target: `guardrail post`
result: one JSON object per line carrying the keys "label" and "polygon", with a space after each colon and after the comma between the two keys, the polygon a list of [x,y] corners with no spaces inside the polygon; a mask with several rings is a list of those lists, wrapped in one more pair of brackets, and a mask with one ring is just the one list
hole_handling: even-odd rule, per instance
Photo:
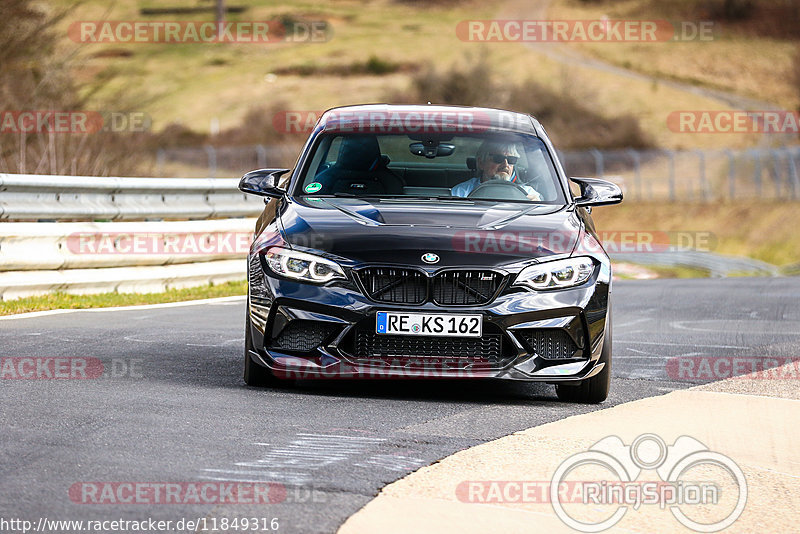
{"label": "guardrail post", "polygon": [[19,155],[18,172],[24,174],[26,173],[27,159],[27,133],[20,132]]}
{"label": "guardrail post", "polygon": [[604,178],[604,161],[602,153],[598,150],[593,148],[589,151],[592,155],[594,157],[595,163],[596,172],[595,173],[598,178]]}
{"label": "guardrail post", "polygon": [[698,155],[699,161],[700,185],[702,197],[704,201],[708,201],[709,197],[709,193],[708,186],[706,178],[706,164],[705,153],[701,150],[695,150],[696,154]]}
{"label": "guardrail post", "polygon": [[643,192],[641,172],[641,161],[640,154],[636,150],[632,149],[627,149],[627,152],[633,161],[634,169],[635,182],[637,191],[637,200],[642,200],[643,196]]}
{"label": "guardrail post", "polygon": [[258,168],[266,168],[267,164],[267,152],[266,147],[258,143],[255,148],[257,155],[257,164]]}
{"label": "guardrail post", "polygon": [[216,151],[212,145],[206,145],[203,147],[208,157],[208,165],[209,177],[216,178],[217,168],[217,158]]}
{"label": "guardrail post", "polygon": [[762,174],[760,155],[757,150],[751,150],[750,153],[752,154],[754,162],[754,180],[756,187],[756,193],[758,197],[762,197],[762,187],[761,172]]}
{"label": "guardrail post", "polygon": [[773,161],[772,170],[773,179],[775,187],[775,194],[777,199],[780,199],[781,195],[781,179],[780,160],[780,156],[777,150],[771,150],[770,152]]}
{"label": "guardrail post", "polygon": [[665,150],[669,158],[669,197],[671,202],[674,202],[676,200],[675,181],[675,152],[671,150]]}
{"label": "guardrail post", "polygon": [[568,178],[570,175],[568,168],[567,170],[567,165],[566,156],[564,152],[560,150],[556,149],[556,152],[557,156],[562,168]]}
{"label": "guardrail post", "polygon": [[53,130],[48,129],[48,148],[50,168],[50,175],[58,175],[57,155],[55,145],[55,138]]}
{"label": "guardrail post", "polygon": [[729,161],[728,183],[729,187],[729,196],[731,200],[735,200],[735,181],[736,175],[735,156],[733,150],[727,149],[723,152],[725,152],[728,157]]}
{"label": "guardrail post", "polygon": [[157,152],[156,159],[156,172],[158,176],[163,176],[163,165],[164,167],[166,157],[165,150],[160,147]]}
{"label": "guardrail post", "polygon": [[[797,199],[800,194],[800,177],[798,177],[798,173],[796,164],[795,159],[795,154],[792,153],[792,150],[787,147],[785,149],[787,156],[788,161],[790,178],[792,182],[792,198]],[[795,152],[800,154],[800,149],[796,149]]]}

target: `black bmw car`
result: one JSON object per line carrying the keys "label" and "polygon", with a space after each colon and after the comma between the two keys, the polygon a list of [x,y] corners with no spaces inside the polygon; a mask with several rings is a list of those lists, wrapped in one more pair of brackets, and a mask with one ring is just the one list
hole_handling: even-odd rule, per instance
{"label": "black bmw car", "polygon": [[594,178],[567,178],[543,126],[531,116],[506,111],[469,107],[365,105],[332,109],[323,114],[307,140],[294,169],[259,169],[243,176],[240,190],[267,198],[249,255],[244,381],[249,385],[267,385],[286,378],[471,378],[540,381],[555,384],[559,399],[582,402],[602,402],[609,391],[612,349],[610,308],[611,266],[590,219],[591,206],[621,202],[622,192],[615,184]]}

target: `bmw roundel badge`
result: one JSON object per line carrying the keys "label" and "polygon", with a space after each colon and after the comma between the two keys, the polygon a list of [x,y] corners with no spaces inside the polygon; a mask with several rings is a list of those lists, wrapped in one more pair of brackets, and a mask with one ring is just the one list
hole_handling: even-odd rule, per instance
{"label": "bmw roundel badge", "polygon": [[434,264],[438,262],[440,258],[437,254],[431,253],[426,253],[421,256],[422,261],[428,264]]}

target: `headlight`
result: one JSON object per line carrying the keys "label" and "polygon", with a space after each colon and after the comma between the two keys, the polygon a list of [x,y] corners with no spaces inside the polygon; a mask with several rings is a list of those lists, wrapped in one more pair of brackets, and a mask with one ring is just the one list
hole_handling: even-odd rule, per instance
{"label": "headlight", "polygon": [[269,268],[277,274],[290,278],[313,283],[323,283],[336,278],[346,279],[342,269],[337,263],[311,254],[278,247],[271,247],[266,254],[266,261]]}
{"label": "headlight", "polygon": [[547,262],[530,266],[522,270],[516,279],[514,285],[524,285],[536,290],[560,289],[575,286],[586,282],[591,276],[594,270],[594,261],[588,257],[577,257]]}

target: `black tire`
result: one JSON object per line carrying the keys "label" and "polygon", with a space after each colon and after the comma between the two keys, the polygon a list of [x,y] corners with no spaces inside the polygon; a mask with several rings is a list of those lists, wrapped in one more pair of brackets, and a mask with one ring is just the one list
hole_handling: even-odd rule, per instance
{"label": "black tire", "polygon": [[605,364],[602,370],[596,375],[588,379],[581,382],[579,386],[556,385],[556,394],[561,401],[569,402],[595,404],[603,402],[608,396],[611,381],[612,341],[611,315],[609,306],[607,328],[600,357],[598,361]]}
{"label": "black tire", "polygon": [[[245,337],[244,360],[244,382],[249,386],[259,387],[272,386],[276,385],[278,379],[276,379],[270,370],[253,361],[249,353],[250,350],[253,350],[249,316],[245,320]],[[247,313],[249,314],[249,305]]]}

